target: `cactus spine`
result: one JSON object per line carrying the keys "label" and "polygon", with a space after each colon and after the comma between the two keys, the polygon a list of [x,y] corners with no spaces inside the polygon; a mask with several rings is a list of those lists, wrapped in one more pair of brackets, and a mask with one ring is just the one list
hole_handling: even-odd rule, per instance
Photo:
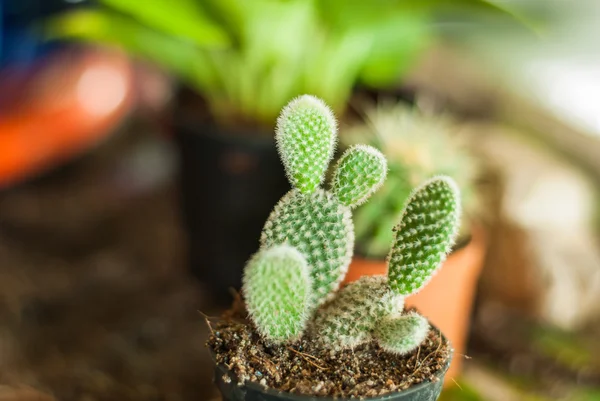
{"label": "cactus spine", "polygon": [[[387,254],[394,235],[392,229],[402,211],[403,203],[398,201],[407,199],[413,189],[429,178],[440,175],[447,175],[452,177],[461,189],[461,198],[464,214],[462,221],[466,223],[481,211],[475,187],[478,165],[474,156],[469,150],[461,125],[443,113],[432,113],[401,103],[381,101],[374,105],[366,107],[364,111],[364,122],[345,127],[342,140],[345,144],[364,143],[372,144],[382,151],[388,160],[389,171],[385,184],[365,205],[358,208],[354,213],[354,219],[357,249],[362,254],[370,258],[384,258]],[[471,224],[466,224],[467,231]]]}

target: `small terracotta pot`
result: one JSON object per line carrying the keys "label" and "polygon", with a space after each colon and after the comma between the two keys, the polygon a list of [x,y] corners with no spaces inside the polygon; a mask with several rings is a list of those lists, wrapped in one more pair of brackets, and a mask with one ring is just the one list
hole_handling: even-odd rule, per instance
{"label": "small terracotta pot", "polygon": [[[464,247],[452,253],[444,263],[442,267],[422,291],[406,299],[406,307],[415,307],[444,333],[452,343],[456,355],[447,374],[447,378],[452,379],[456,377],[460,371],[466,344],[468,330],[477,281],[483,265],[487,240],[484,229],[476,226],[472,231],[471,241]],[[383,275],[387,273],[387,265],[385,261],[377,260],[368,260],[354,257],[343,284],[354,281],[365,275]],[[447,380],[445,384],[452,383],[452,380]]]}

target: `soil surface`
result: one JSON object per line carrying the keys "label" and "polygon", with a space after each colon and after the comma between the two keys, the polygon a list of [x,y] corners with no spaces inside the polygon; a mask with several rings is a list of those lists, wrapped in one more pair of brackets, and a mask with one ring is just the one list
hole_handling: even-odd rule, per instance
{"label": "soil surface", "polygon": [[338,351],[324,350],[305,338],[294,344],[288,345],[278,345],[268,344],[258,336],[252,325],[228,315],[224,320],[211,325],[211,334],[207,345],[215,351],[217,363],[228,366],[234,373],[240,383],[251,381],[281,391],[307,395],[337,397],[376,397],[390,392],[405,390],[414,385],[422,382],[439,380],[435,374],[443,368],[450,356],[450,346],[441,336],[438,331],[432,329],[423,344],[412,354],[401,356],[390,354],[384,351],[375,343],[368,343],[351,350]]}

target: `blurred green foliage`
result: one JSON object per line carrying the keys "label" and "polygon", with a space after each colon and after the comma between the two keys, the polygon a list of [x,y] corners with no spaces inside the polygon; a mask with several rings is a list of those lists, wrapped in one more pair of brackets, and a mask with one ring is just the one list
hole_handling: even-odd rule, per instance
{"label": "blurred green foliage", "polygon": [[324,99],[337,112],[343,111],[352,90],[358,83],[377,88],[387,86],[401,78],[435,35],[434,15],[445,10],[463,13],[479,13],[512,15],[510,11],[484,0],[173,0],[99,0],[101,7],[76,10],[52,19],[47,26],[49,38],[68,38],[116,45],[131,53],[151,60],[177,76],[197,91],[207,100],[213,114],[221,123],[257,123],[271,126],[283,105],[298,94],[309,93]]}
{"label": "blurred green foliage", "polygon": [[550,358],[560,365],[575,371],[586,369],[591,372],[595,372],[600,373],[600,361],[597,357],[600,353],[600,346],[595,339],[591,341],[553,327],[545,326],[541,326],[535,328],[531,334],[531,341],[534,350],[545,356]]}
{"label": "blurred green foliage", "polygon": [[455,382],[455,385],[444,389],[438,401],[485,401],[485,397],[481,394],[472,386],[468,382],[460,380],[459,382]]}

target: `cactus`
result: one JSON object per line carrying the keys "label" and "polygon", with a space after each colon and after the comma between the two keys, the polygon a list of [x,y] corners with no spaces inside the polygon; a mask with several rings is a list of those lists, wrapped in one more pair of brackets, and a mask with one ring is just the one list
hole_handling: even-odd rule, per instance
{"label": "cactus", "polygon": [[376,325],[373,336],[382,348],[388,352],[401,355],[409,353],[418,347],[426,337],[429,330],[429,325],[427,319],[417,313],[411,312],[404,315],[391,315],[384,318]]}
{"label": "cactus", "polygon": [[316,338],[325,345],[335,348],[352,348],[370,339],[370,333],[378,322],[387,315],[401,312],[404,304],[404,298],[395,294],[390,290],[385,276],[365,276],[341,289],[336,295],[334,299],[323,307],[316,316],[311,330]]}
{"label": "cactus", "polygon": [[410,352],[422,342],[428,331],[428,325],[426,319],[415,313],[401,315],[404,296],[411,295],[424,286],[441,264],[453,244],[460,220],[460,202],[459,193],[453,180],[447,177],[435,177],[418,187],[406,201],[401,219],[395,230],[395,237],[389,255],[387,276],[371,277],[364,277],[340,290],[334,299],[319,310],[313,324],[312,333],[324,345],[335,349],[342,348],[352,348],[364,342],[374,339],[387,351],[400,354]]}
{"label": "cactus", "polygon": [[453,180],[446,177],[435,177],[426,182],[416,189],[406,202],[399,224],[394,228],[395,236],[391,252],[388,257],[388,277],[390,288],[399,294],[406,296],[416,293],[427,283],[445,259],[453,244],[459,227],[460,219],[460,200],[459,191]]}
{"label": "cactus", "polygon": [[297,340],[308,326],[318,344],[335,349],[353,348],[362,343],[374,340],[386,351],[399,354],[410,352],[421,343],[427,334],[429,326],[426,319],[415,313],[402,314],[405,296],[415,293],[425,284],[443,261],[454,241],[460,217],[460,202],[458,190],[450,177],[438,177],[431,179],[415,190],[405,204],[388,259],[388,274],[384,276],[364,277],[336,292],[352,257],[354,237],[351,209],[364,202],[382,183],[387,173],[387,164],[380,152],[366,145],[353,146],[342,155],[333,172],[330,192],[320,187],[336,142],[336,124],[328,108],[319,100],[308,95],[294,100],[286,107],[278,121],[277,135],[278,149],[293,189],[278,202],[263,228],[260,251],[246,264],[243,289],[250,317],[263,337],[276,344]]}
{"label": "cactus", "polygon": [[278,149],[289,179],[294,188],[283,197],[275,207],[264,226],[261,237],[261,248],[268,248],[275,245],[287,243],[296,248],[305,256],[310,268],[313,285],[311,301],[314,309],[326,302],[338,288],[346,273],[353,254],[354,236],[351,208],[358,202],[364,202],[384,180],[386,169],[385,158],[375,149],[367,146],[357,147],[347,150],[341,158],[334,173],[333,191],[327,191],[319,187],[336,143],[336,124],[331,112],[323,102],[311,96],[302,96],[285,107],[278,121],[277,132]]}
{"label": "cactus", "polygon": [[309,315],[308,311],[311,282],[308,265],[302,254],[292,247],[285,245],[281,245],[265,250],[261,250],[251,258],[245,269],[243,281],[243,290],[249,315],[256,325],[259,332],[263,337],[276,343],[293,340],[299,338],[305,328]]}
{"label": "cactus", "polygon": [[477,166],[474,156],[468,149],[460,131],[460,126],[445,115],[428,113],[401,103],[381,102],[375,107],[367,108],[365,112],[365,123],[355,124],[346,128],[341,138],[344,145],[349,146],[356,143],[368,143],[380,149],[388,160],[389,170],[385,184],[366,204],[357,208],[354,213],[354,218],[356,241],[356,251],[365,257],[384,259],[393,239],[392,228],[402,212],[403,202],[410,194],[412,189],[431,177],[441,175],[451,176],[457,183],[462,192],[463,226],[467,231],[470,227],[469,220],[480,211],[475,189]]}

